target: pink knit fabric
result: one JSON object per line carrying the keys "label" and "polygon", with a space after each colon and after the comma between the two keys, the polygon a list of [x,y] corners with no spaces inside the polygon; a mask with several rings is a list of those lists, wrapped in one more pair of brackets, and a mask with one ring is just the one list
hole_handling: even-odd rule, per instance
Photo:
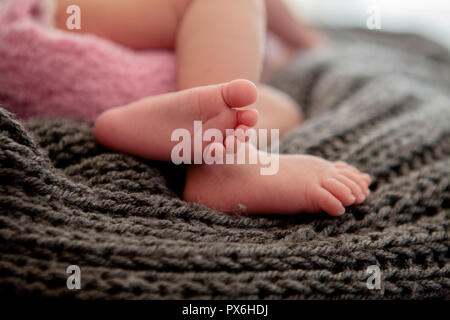
{"label": "pink knit fabric", "polygon": [[74,34],[56,30],[45,25],[45,19],[49,16],[51,8],[42,0],[0,0],[0,104],[22,119],[36,115],[50,114],[85,119],[93,119],[106,109],[116,106],[123,105],[148,96],[174,91],[176,87],[176,68],[174,52],[163,50],[139,51],[132,50],[95,36]]}

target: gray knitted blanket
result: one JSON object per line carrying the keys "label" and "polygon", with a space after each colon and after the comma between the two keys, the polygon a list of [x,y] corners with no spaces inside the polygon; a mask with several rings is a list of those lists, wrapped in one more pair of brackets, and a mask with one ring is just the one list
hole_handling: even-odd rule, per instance
{"label": "gray knitted blanket", "polygon": [[[105,150],[95,143],[92,133],[92,124],[65,119],[34,119],[22,124],[2,108],[0,112],[0,295],[70,297],[82,298],[221,299],[331,298],[335,299],[372,298],[450,298],[449,234],[450,194],[450,59],[447,51],[435,44],[415,36],[391,35],[375,32],[346,31],[332,33],[334,42],[331,50],[302,53],[290,66],[275,77],[273,84],[291,94],[304,107],[308,120],[281,141],[280,151],[286,153],[308,153],[330,159],[347,161],[373,176],[372,194],[364,204],[350,208],[344,216],[335,218],[323,214],[311,215],[250,217],[224,214],[201,205],[185,203],[180,196],[184,181],[184,168],[167,163],[149,161]],[[69,290],[66,285],[68,265],[80,266],[81,290]],[[381,269],[381,288],[370,290],[367,286],[366,268],[375,264]]]}

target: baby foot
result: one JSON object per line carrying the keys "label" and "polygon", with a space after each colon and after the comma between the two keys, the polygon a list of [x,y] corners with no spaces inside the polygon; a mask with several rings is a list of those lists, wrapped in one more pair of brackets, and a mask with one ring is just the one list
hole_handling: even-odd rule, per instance
{"label": "baby foot", "polygon": [[257,90],[255,85],[250,81],[238,79],[227,83],[200,87],[162,95],[146,98],[126,106],[111,109],[100,115],[95,124],[94,133],[97,140],[106,147],[118,151],[156,160],[171,161],[171,150],[179,141],[171,141],[172,132],[176,129],[188,129],[193,138],[194,128],[194,121],[202,121],[202,127],[204,131],[210,128],[219,129],[225,138],[227,129],[233,129],[240,125],[253,126],[257,123],[258,113],[253,109],[240,110],[240,108],[253,104],[257,98]]}
{"label": "baby foot", "polygon": [[[279,172],[273,175],[260,175],[260,164],[250,165],[197,165],[189,167],[187,174],[184,196],[185,201],[198,202],[218,210],[229,212],[242,211],[244,207],[247,214],[275,213],[284,214],[294,214],[302,212],[314,213],[324,211],[330,215],[337,216],[345,213],[345,206],[362,203],[369,195],[370,176],[343,162],[331,162],[317,157],[305,155],[279,155]],[[261,152],[247,142],[246,147],[249,152]]]}

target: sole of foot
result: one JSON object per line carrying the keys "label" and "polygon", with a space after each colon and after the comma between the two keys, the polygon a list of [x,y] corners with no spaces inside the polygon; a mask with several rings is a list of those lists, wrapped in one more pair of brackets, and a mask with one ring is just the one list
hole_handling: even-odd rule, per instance
{"label": "sole of foot", "polygon": [[[154,96],[143,99],[125,106],[110,109],[99,116],[95,123],[94,134],[99,143],[110,149],[154,160],[171,161],[171,153],[174,146],[180,142],[171,140],[172,134],[176,129],[187,129],[192,138],[194,134],[194,121],[201,121],[203,131],[213,128],[221,131],[225,138],[226,129],[233,129],[241,125],[245,125],[251,127],[255,125],[258,119],[258,112],[253,109],[239,109],[254,104],[257,98],[257,87],[248,80],[238,79],[227,83],[194,88],[177,92]],[[210,143],[204,141],[203,148]],[[194,152],[193,143],[193,138],[191,151]]]}

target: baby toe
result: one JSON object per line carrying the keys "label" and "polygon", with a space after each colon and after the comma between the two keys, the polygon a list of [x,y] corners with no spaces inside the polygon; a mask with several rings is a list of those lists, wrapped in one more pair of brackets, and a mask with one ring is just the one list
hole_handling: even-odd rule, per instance
{"label": "baby toe", "polygon": [[372,181],[371,176],[365,173],[362,173],[363,178],[369,187],[369,185],[370,185]]}
{"label": "baby toe", "polygon": [[322,187],[324,188],[336,197],[344,206],[348,206],[354,204],[356,200],[356,198],[353,194],[351,190],[351,189],[341,182],[335,179],[327,179],[322,183]]}
{"label": "baby toe", "polygon": [[358,175],[363,174],[357,168],[349,164],[342,161],[338,161],[334,163],[334,164],[336,168],[348,170],[353,173]]}
{"label": "baby toe", "polygon": [[236,110],[237,126],[242,125],[249,127],[253,127],[257,123],[259,115],[258,111],[255,109],[247,109],[243,110]]}
{"label": "baby toe", "polygon": [[344,175],[337,175],[335,179],[346,185],[349,188],[356,199],[354,203],[356,204],[360,204],[361,203],[366,199],[366,195],[365,194],[361,189],[360,185],[355,182],[351,179]]}
{"label": "baby toe", "polygon": [[362,192],[367,196],[368,196],[368,186],[361,174],[356,174],[351,171],[347,169],[340,169],[338,170],[339,174],[340,174],[345,176],[359,185]]}
{"label": "baby toe", "polygon": [[337,161],[335,162],[334,163],[334,164],[336,168],[345,169],[353,170],[353,169],[357,170],[355,168],[345,162],[341,161]]}
{"label": "baby toe", "polygon": [[222,96],[225,102],[229,107],[234,108],[239,108],[247,106],[253,104],[256,100],[258,95],[256,85],[252,82],[248,80],[242,79],[237,79],[222,85]]}
{"label": "baby toe", "polygon": [[347,170],[357,175],[362,177],[362,178],[366,183],[368,185],[372,184],[371,183],[371,179],[370,175],[367,174],[360,171],[356,168],[342,161],[336,161],[338,162],[334,162],[335,167],[339,169]]}
{"label": "baby toe", "polygon": [[345,209],[341,202],[331,193],[325,189],[324,188],[320,188],[317,193],[317,198],[315,199],[318,203],[321,209],[330,215],[335,216],[339,216],[344,214],[345,213]]}
{"label": "baby toe", "polygon": [[257,145],[257,134],[256,130],[245,125],[238,125],[234,130],[233,136],[239,141],[244,143],[249,142],[253,144],[253,145]]}

